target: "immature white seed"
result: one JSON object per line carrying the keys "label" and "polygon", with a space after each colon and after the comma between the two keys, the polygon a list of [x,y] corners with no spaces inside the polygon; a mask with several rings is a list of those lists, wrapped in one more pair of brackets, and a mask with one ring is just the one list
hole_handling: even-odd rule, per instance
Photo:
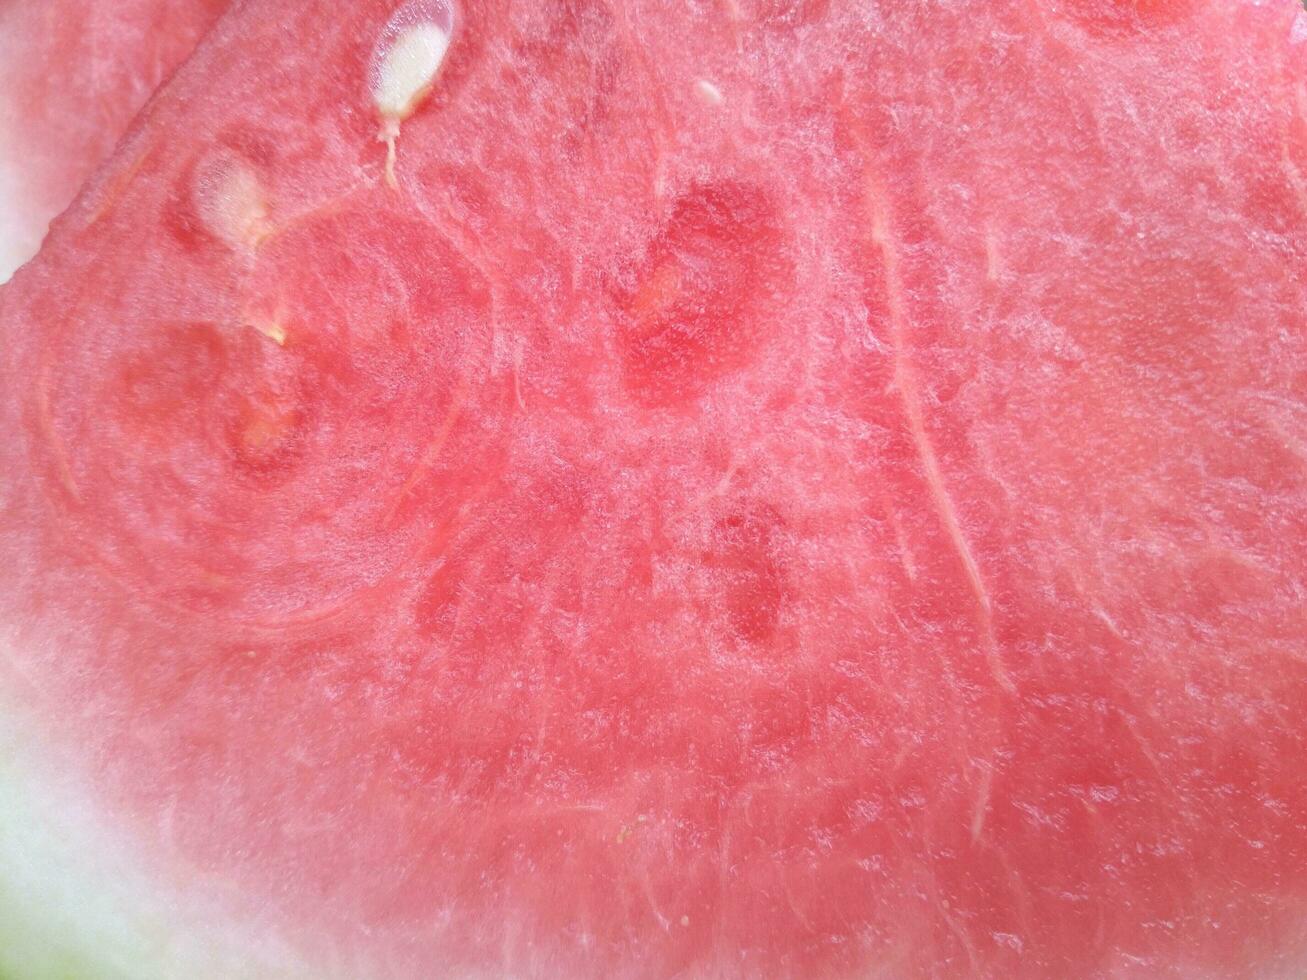
{"label": "immature white seed", "polygon": [[700,79],[696,82],[694,90],[696,97],[705,105],[712,107],[720,106],[724,101],[724,95],[717,86],[706,79]]}
{"label": "immature white seed", "polygon": [[259,176],[249,162],[229,151],[219,150],[206,157],[195,169],[191,190],[194,209],[203,224],[212,235],[232,248],[255,248],[269,232],[266,192]]}

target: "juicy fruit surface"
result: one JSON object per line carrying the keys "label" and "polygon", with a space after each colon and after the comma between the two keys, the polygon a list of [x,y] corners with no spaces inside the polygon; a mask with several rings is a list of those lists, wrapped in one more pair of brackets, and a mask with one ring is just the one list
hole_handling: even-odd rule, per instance
{"label": "juicy fruit surface", "polygon": [[6,0],[0,4],[0,213],[0,282],[35,252],[49,221],[71,201],[82,184],[107,157],[135,114],[227,5],[227,0],[115,0],[105,3],[88,0]]}
{"label": "juicy fruit surface", "polygon": [[0,592],[14,639],[4,676],[45,714],[51,745],[77,745],[88,785],[169,889],[219,877],[238,886],[230,914],[269,908],[309,953],[363,976],[1274,976],[1302,963],[1307,676],[1304,610],[1307,114],[1301,15],[1293,3],[843,4],[836,2],[465,4],[431,97],[401,127],[390,189],[367,74],[394,10],[376,2],[250,1],[224,19],[0,301],[4,428]]}

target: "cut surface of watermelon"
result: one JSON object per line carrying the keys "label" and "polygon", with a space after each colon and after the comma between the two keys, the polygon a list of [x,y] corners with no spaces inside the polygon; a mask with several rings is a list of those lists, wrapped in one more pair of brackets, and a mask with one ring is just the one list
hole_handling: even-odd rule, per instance
{"label": "cut surface of watermelon", "polygon": [[1297,3],[1069,0],[968,5],[790,0],[516,3],[247,0],[222,19],[0,297],[0,473],[0,692],[13,707],[0,826],[0,891],[17,909],[0,960],[22,978],[73,963],[86,975],[390,977],[1275,977],[1303,969],[1307,871],[1307,613],[1307,323],[1307,32]]}
{"label": "cut surface of watermelon", "polygon": [[35,253],[51,219],[71,202],[78,189],[110,152],[135,114],[227,5],[227,0],[6,0],[0,4],[0,283]]}

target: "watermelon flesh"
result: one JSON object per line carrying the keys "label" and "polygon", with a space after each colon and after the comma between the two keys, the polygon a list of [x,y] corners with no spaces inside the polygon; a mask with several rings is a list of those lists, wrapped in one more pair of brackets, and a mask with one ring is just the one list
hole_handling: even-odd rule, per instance
{"label": "watermelon flesh", "polygon": [[[1304,967],[1306,570],[1307,83],[1302,10],[1294,3],[1068,0],[954,5],[811,0],[529,5],[248,0],[221,21],[1,296],[3,416],[0,589],[6,635],[0,690],[13,705],[13,797],[73,821],[59,840],[69,871],[53,885],[2,848],[0,866],[67,916],[67,881],[125,866],[133,884],[95,940],[37,930],[12,939],[11,969],[113,947],[93,975],[425,977],[1204,977],[1293,975]],[[432,91],[401,122],[377,108],[397,23],[452,25]]]}
{"label": "watermelon flesh", "polygon": [[0,280],[6,280],[17,266],[34,254],[51,218],[64,209],[95,168],[107,158],[126,127],[150,95],[190,51],[227,4],[225,0],[115,0],[110,4],[85,0],[6,0],[0,7]]}

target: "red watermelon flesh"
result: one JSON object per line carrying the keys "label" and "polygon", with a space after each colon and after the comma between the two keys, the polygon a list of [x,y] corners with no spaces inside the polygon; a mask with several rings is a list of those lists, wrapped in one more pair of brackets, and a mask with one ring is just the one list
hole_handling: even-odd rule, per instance
{"label": "red watermelon flesh", "polygon": [[[249,1],[224,18],[1,299],[4,444],[0,589],[8,632],[5,685],[36,719],[42,780],[70,771],[162,906],[203,905],[253,945],[275,934],[305,975],[365,977],[1205,977],[1294,975],[1304,964],[1307,518],[1307,75],[1296,3],[1070,0],[957,4],[773,0],[463,5],[432,94],[400,128],[390,189],[371,87],[395,9],[379,2]],[[233,952],[217,975],[264,975]]]}
{"label": "red watermelon flesh", "polygon": [[6,279],[16,266],[34,253],[50,219],[66,206],[97,165],[105,160],[137,111],[228,4],[225,0],[3,0],[0,4],[0,211],[0,280]]}

